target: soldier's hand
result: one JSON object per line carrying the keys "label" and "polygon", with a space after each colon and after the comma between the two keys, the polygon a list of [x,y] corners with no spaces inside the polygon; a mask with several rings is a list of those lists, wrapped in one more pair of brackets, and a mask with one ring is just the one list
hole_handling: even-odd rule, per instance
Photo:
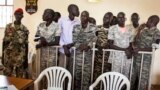
{"label": "soldier's hand", "polygon": [[36,49],[38,49],[42,47],[40,44],[37,44],[36,47]]}
{"label": "soldier's hand", "polygon": [[40,43],[42,46],[46,46],[48,43],[44,37],[41,37],[40,39]]}
{"label": "soldier's hand", "polygon": [[78,48],[81,52],[85,50],[86,51],[88,51],[90,49],[87,44],[80,44],[79,48]]}
{"label": "soldier's hand", "polygon": [[139,51],[139,48],[135,47],[134,46],[133,51],[136,55]]}
{"label": "soldier's hand", "polygon": [[125,53],[127,57],[127,59],[133,58],[132,57],[132,51],[130,49],[126,49],[125,52]]}
{"label": "soldier's hand", "polygon": [[68,57],[70,57],[71,54],[70,53],[69,48],[68,50],[67,45],[63,45],[65,55]]}

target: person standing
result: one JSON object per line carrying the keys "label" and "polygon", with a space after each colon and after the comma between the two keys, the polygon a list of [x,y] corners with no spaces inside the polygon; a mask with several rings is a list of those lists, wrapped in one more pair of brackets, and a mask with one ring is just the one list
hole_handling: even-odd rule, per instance
{"label": "person standing", "polygon": [[42,71],[48,67],[52,66],[56,66],[56,48],[53,46],[58,45],[59,45],[60,35],[61,31],[59,26],[57,22],[56,24],[53,20],[54,16],[54,11],[51,9],[45,9],[44,13],[43,14],[43,21],[45,22],[40,23],[37,29],[36,35],[34,36],[39,37],[40,37],[39,41],[40,43],[35,46],[37,47],[35,48],[40,49],[40,71]]}
{"label": "person standing", "polygon": [[28,78],[28,38],[29,32],[27,28],[21,23],[21,21],[23,17],[23,10],[21,8],[19,8],[14,11],[15,20],[13,23],[7,24],[7,25],[5,29],[5,34],[3,40],[2,62],[5,68],[4,69],[4,75],[11,76],[13,76],[21,78]]}
{"label": "person standing", "polygon": [[[74,90],[89,90],[91,74],[92,58],[92,53],[91,49],[93,45],[93,42],[95,42],[95,31],[97,30],[96,26],[90,23],[89,22],[89,13],[87,11],[83,11],[81,14],[81,24],[79,25],[74,26],[73,31],[73,39],[74,47],[76,47],[75,66],[75,71],[74,82],[75,80],[74,86]],[[73,63],[73,60],[74,56],[72,51],[71,60],[70,62]],[[82,61],[83,63],[82,59],[84,58],[84,63],[83,68],[84,68],[82,72]],[[70,68],[71,73],[73,68],[72,65],[74,64],[72,64],[71,63]],[[83,53],[85,53],[85,55],[83,58]],[[83,75],[83,79],[82,77]]]}
{"label": "person standing", "polygon": [[139,13],[133,13],[131,16],[131,20],[132,24],[126,25],[126,27],[130,28],[130,29],[132,33],[132,37],[135,38],[136,34],[137,35],[139,27],[139,22],[140,18],[138,14]]}
{"label": "person standing", "polygon": [[[43,21],[45,22],[40,23],[37,28],[37,31],[35,37],[39,37],[40,38],[34,41],[39,41],[39,44],[36,45],[36,49],[39,49],[40,53],[40,61],[39,59],[40,65],[40,72],[41,72],[45,69],[49,67],[56,66],[56,48],[53,46],[58,45],[59,45],[60,35],[61,31],[59,26],[58,23],[57,23],[53,21],[54,15],[54,10],[50,9],[45,9],[44,13],[43,14]],[[47,88],[47,83],[46,78],[43,78],[41,83],[41,87],[39,88],[44,89],[42,88]]]}
{"label": "person standing", "polygon": [[[96,32],[97,39],[96,44],[96,48],[98,48],[98,51],[95,52],[95,61],[94,72],[97,72],[95,73],[94,74],[94,79],[95,81],[97,77],[98,79],[98,77],[102,72],[102,65],[103,59],[102,61],[103,57],[103,53],[102,49],[107,48],[108,48],[108,32],[110,25],[112,16],[110,16],[110,13],[112,12],[108,12],[104,15],[103,20],[103,25],[99,27],[97,31]],[[104,61],[105,60],[104,64],[105,62],[104,66],[105,64],[105,70],[103,71],[109,71],[109,66],[108,68],[109,64],[107,63],[108,61],[108,54],[106,54],[105,57]]]}
{"label": "person standing", "polygon": [[[143,61],[143,63],[142,72],[141,72],[140,71],[141,65],[142,54],[138,54],[139,51],[146,51],[151,52],[152,50],[152,45],[154,42],[155,44],[157,40],[160,39],[160,32],[158,28],[157,29],[157,25],[159,22],[159,16],[155,15],[153,15],[149,17],[147,23],[146,21],[145,27],[142,31],[134,44],[135,44],[133,48],[135,55],[134,54],[133,70],[131,82],[131,90],[148,90],[149,82],[149,76],[151,72],[150,71],[152,59],[152,56],[149,54],[144,54]],[[139,79],[141,79],[141,80],[142,81],[138,83],[136,83],[140,80]],[[139,74],[141,73],[141,78],[140,78]],[[140,83],[140,85],[138,88],[138,84]]]}
{"label": "person standing", "polygon": [[[111,71],[121,72],[122,73],[128,77],[129,79],[129,75],[131,63],[131,49],[132,51],[131,47],[132,43],[133,38],[132,40],[131,30],[125,26],[125,13],[121,12],[119,12],[117,16],[118,24],[118,25],[113,26],[109,29],[108,38],[109,45],[110,49],[112,49],[124,51],[125,52],[121,52],[115,51],[110,53],[109,60],[109,61],[112,65],[112,69]],[[121,66],[122,62],[123,59],[123,66]]]}
{"label": "person standing", "polygon": [[68,7],[68,11],[69,15],[68,17],[64,17],[60,18],[60,20],[58,22],[62,31],[60,37],[60,46],[62,46],[59,50],[60,54],[59,59],[59,66],[64,67],[65,67],[64,63],[65,57],[66,55],[66,65],[67,67],[69,62],[68,61],[70,57],[70,48],[74,45],[70,44],[73,43],[72,39],[72,35],[73,27],[81,22],[78,22],[80,21],[74,18],[79,16],[79,10],[78,6],[74,4],[70,4]]}

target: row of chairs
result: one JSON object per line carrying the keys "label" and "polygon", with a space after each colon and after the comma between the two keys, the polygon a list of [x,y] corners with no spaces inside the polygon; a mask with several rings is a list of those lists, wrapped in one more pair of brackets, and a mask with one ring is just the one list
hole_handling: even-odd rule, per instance
{"label": "row of chairs", "polygon": [[[69,71],[64,68],[60,67],[50,67],[42,71],[38,77],[34,82],[34,90],[39,90],[39,89],[38,85],[41,80],[44,76],[46,76],[48,84],[47,90],[63,90],[63,83],[65,82],[65,78],[69,77],[68,78],[68,82],[67,86],[68,84],[67,90],[71,90],[72,78],[72,77]],[[96,79],[96,80],[89,88],[89,90],[93,90],[100,81],[102,81],[104,86],[104,90],[122,90],[122,89],[126,84],[126,89],[124,90],[130,90],[130,82],[127,77],[121,74],[122,73],[114,72],[107,72],[102,74]]]}

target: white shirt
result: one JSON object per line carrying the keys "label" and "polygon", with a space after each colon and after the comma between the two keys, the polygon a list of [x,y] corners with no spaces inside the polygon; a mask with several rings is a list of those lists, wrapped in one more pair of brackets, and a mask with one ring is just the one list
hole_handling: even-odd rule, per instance
{"label": "white shirt", "polygon": [[[73,42],[72,39],[72,34],[73,28],[75,25],[80,24],[79,20],[75,19],[72,21],[68,18],[70,17],[63,17],[61,18],[60,18],[58,22],[62,32],[61,31],[60,40],[60,45],[62,46]],[[61,48],[58,50],[62,53],[64,53],[64,50],[65,49]]]}

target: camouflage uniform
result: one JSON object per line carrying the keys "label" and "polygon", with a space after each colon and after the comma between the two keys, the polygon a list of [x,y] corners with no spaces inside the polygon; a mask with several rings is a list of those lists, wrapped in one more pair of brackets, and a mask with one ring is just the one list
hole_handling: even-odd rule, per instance
{"label": "camouflage uniform", "polygon": [[[160,31],[156,28],[155,27],[150,29],[145,29],[141,32],[140,36],[137,40],[136,45],[138,48],[152,48],[152,44],[155,43],[156,40],[160,38]],[[146,90],[148,89],[149,83],[150,68],[151,66],[152,56],[149,54],[145,54],[143,60],[144,60],[143,63],[142,75],[140,84],[140,88],[139,90]],[[140,69],[141,63],[142,54],[136,54],[134,57],[133,70],[132,77],[132,81],[131,86],[132,84],[132,90],[138,90],[138,84],[136,80],[136,78],[139,82]]]}
{"label": "camouflage uniform", "polygon": [[[43,37],[45,38],[47,42],[54,42],[56,36],[60,36],[60,32],[61,32],[58,24],[54,22],[52,22],[47,28],[46,26],[46,22],[41,22],[43,23],[40,23],[37,29],[37,31],[36,35],[40,36],[38,37]],[[56,65],[56,59],[55,61],[56,52],[54,46],[46,46],[48,47],[44,47],[40,48],[40,63],[41,61],[40,69],[41,67],[40,71],[41,71],[47,68],[48,67],[55,65]]]}
{"label": "camouflage uniform", "polygon": [[[96,44],[96,48],[98,48],[98,51],[95,52],[95,56],[94,67],[94,81],[98,78],[99,74],[100,76],[102,72],[102,65],[103,57],[103,53],[102,49],[107,46],[108,36],[108,30],[110,29],[107,28],[102,27],[98,28],[98,31],[96,31],[97,39]],[[109,64],[107,63],[108,59],[108,57],[109,53],[107,52],[106,51],[104,62],[104,66],[105,64],[104,69],[105,69],[104,72],[109,71],[110,67],[109,69]],[[95,90],[100,90],[98,88]]]}
{"label": "camouflage uniform", "polygon": [[130,31],[131,29],[131,34],[133,38],[131,39],[134,39],[138,32],[138,26],[137,28],[133,28],[135,27],[131,24],[125,26],[128,28],[129,28]]}
{"label": "camouflage uniform", "polygon": [[[127,57],[125,53],[126,52],[110,52],[109,60],[108,62],[112,63],[112,71],[120,72],[129,77],[129,73],[131,64],[131,59],[127,59]],[[109,40],[113,40],[114,42],[113,44],[117,46],[122,48],[126,48],[129,47],[130,43],[132,42],[133,38],[131,34],[131,30],[128,29],[131,29],[126,27],[126,31],[123,33],[119,30],[119,26],[118,25],[114,25],[116,26],[112,26],[109,30],[108,37]],[[122,73],[121,71],[121,66],[122,62],[121,62],[123,59],[123,68]]]}
{"label": "camouflage uniform", "polygon": [[13,76],[23,78],[27,78],[28,59],[28,36],[29,32],[27,28],[23,25],[22,24],[20,25],[15,25],[10,23],[10,24],[7,25],[5,31],[5,35],[3,41],[3,49],[2,62],[5,68],[4,73],[5,75],[9,76]]}
{"label": "camouflage uniform", "polygon": [[[90,83],[91,73],[92,57],[92,51],[90,50],[89,49],[86,53],[85,51],[84,65],[83,78],[82,82],[83,80],[83,85],[81,86],[82,72],[82,66],[83,52],[81,52],[78,48],[80,44],[84,44],[85,43],[92,48],[92,43],[94,42],[95,34],[94,36],[96,28],[93,24],[88,23],[88,24],[87,28],[83,29],[81,25],[76,25],[73,29],[73,42],[77,43],[75,45],[76,49],[77,47],[76,51],[75,66],[75,70],[74,75],[75,73],[74,82],[75,80],[74,86],[74,90],[81,90],[81,87],[82,87],[82,90],[89,90]],[[73,52],[72,54],[71,59],[70,63],[71,62],[69,66],[70,66],[70,70],[72,74],[73,58]]]}
{"label": "camouflage uniform", "polygon": [[[40,23],[37,29],[37,31],[36,35],[40,37],[44,37],[45,38],[47,42],[53,42],[55,41],[55,37],[58,36],[60,36],[60,32],[61,32],[58,24],[53,21],[47,28],[46,26],[46,22],[44,22]],[[49,67],[57,65],[56,64],[56,50],[54,46],[47,46],[45,47],[41,47],[40,50],[40,72]],[[46,85],[42,86],[42,87],[46,87],[44,86]],[[42,81],[45,82],[45,80]]]}

